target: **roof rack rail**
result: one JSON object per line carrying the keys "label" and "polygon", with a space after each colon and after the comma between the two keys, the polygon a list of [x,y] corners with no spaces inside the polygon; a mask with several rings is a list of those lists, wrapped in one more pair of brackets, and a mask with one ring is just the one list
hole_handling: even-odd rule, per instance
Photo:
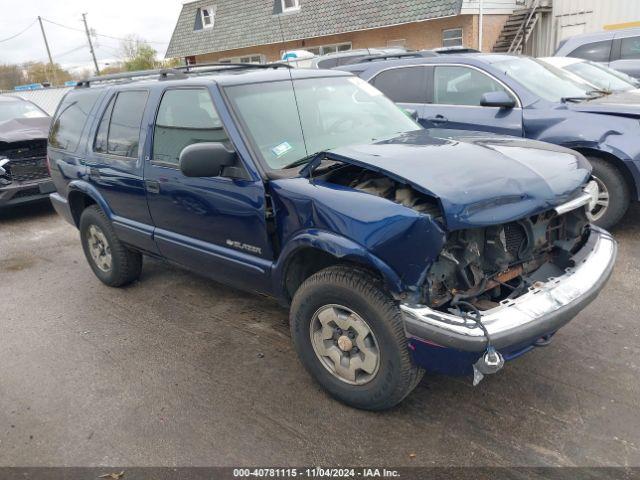
{"label": "roof rack rail", "polygon": [[204,64],[198,64],[175,67],[176,70],[183,71],[189,73],[198,73],[214,71],[221,71],[229,69],[266,69],[289,68],[293,68],[292,66],[284,63],[256,64],[254,63],[206,63]]}
{"label": "roof rack rail", "polygon": [[[416,52],[408,52],[387,54],[373,55],[361,58],[353,61],[353,64],[395,59],[412,58],[421,58],[428,57],[437,56],[437,54],[433,52],[427,51],[418,51]],[[351,62],[346,64],[352,64]]]}
{"label": "roof rack rail", "polygon": [[149,70],[125,72],[111,74],[87,78],[77,82],[76,88],[87,88],[93,83],[105,82],[119,80],[131,80],[137,78],[149,77],[154,76],[158,76],[160,80],[166,80],[171,76],[177,78],[186,78],[186,74],[181,71],[176,69],[160,69],[156,70]]}

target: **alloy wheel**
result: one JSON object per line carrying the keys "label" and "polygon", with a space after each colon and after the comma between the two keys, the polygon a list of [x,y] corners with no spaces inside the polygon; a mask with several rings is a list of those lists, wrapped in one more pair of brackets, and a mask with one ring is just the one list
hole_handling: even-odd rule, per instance
{"label": "alloy wheel", "polygon": [[354,385],[362,385],[371,381],[376,375],[380,366],[380,353],[378,343],[372,330],[365,320],[348,308],[340,305],[326,305],[319,309],[314,315],[311,320],[310,336],[315,354],[325,368],[334,376],[344,382]]}

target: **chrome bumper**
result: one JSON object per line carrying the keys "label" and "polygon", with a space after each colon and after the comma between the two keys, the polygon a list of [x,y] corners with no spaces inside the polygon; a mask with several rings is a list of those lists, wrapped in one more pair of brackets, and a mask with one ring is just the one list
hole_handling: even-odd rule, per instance
{"label": "chrome bumper", "polygon": [[[617,252],[617,243],[608,233],[596,227],[592,227],[592,232],[586,244],[573,258],[577,265],[567,269],[564,275],[537,284],[526,293],[516,299],[503,301],[498,307],[482,312],[482,321],[490,334],[494,345],[498,349],[519,345],[529,341],[533,342],[544,335],[554,332],[567,323],[593,300],[604,286],[611,275]],[[406,330],[408,336],[458,350],[477,352],[483,351],[486,346],[486,339],[481,329],[471,320],[466,320],[459,316],[442,312],[420,305],[401,304]]]}

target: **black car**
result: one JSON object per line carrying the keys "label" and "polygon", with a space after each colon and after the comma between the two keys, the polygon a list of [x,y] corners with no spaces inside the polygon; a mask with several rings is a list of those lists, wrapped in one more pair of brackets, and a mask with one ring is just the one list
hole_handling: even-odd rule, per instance
{"label": "black car", "polygon": [[51,120],[48,114],[31,102],[17,97],[7,96],[0,96],[0,208],[35,201],[46,199],[55,189],[49,173],[46,158],[47,138]]}

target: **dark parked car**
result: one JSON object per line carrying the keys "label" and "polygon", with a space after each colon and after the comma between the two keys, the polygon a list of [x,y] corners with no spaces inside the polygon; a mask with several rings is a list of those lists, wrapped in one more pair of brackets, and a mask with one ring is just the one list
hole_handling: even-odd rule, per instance
{"label": "dark parked car", "polygon": [[551,336],[596,297],[610,275],[616,254],[616,242],[605,231],[589,225],[584,207],[595,199],[590,166],[580,153],[543,143],[488,134],[425,131],[375,88],[345,72],[253,66],[200,68],[197,73],[169,72],[125,83],[119,75],[84,82],[68,94],[58,109],[51,131],[49,153],[57,193],[50,196],[57,211],[78,229],[87,261],[100,281],[118,288],[139,278],[144,255],[159,257],[225,283],[275,297],[290,308],[291,335],[300,360],[319,383],[338,399],[360,408],[383,409],[399,403],[420,381],[424,368],[447,373],[475,374],[474,382],[501,369],[506,361],[550,340]]}
{"label": "dark parked car", "polygon": [[0,96],[0,208],[46,199],[55,188],[49,175],[46,159],[47,138],[50,125],[50,117],[42,110],[34,104],[21,98],[10,96]]}
{"label": "dark parked car", "polygon": [[628,29],[607,31],[577,35],[562,42],[554,56],[581,58],[604,64],[614,69],[640,79],[640,28],[630,28]]}
{"label": "dark parked car", "polygon": [[598,202],[589,214],[590,220],[604,228],[610,228],[622,218],[630,203],[640,199],[640,96],[634,92],[610,94],[592,89],[583,83],[577,83],[569,73],[532,58],[499,54],[451,55],[432,58],[415,58],[345,66],[339,68],[358,74],[404,108],[414,110],[425,128],[448,128],[486,131],[529,138],[557,144],[580,152],[592,163],[599,190]]}

